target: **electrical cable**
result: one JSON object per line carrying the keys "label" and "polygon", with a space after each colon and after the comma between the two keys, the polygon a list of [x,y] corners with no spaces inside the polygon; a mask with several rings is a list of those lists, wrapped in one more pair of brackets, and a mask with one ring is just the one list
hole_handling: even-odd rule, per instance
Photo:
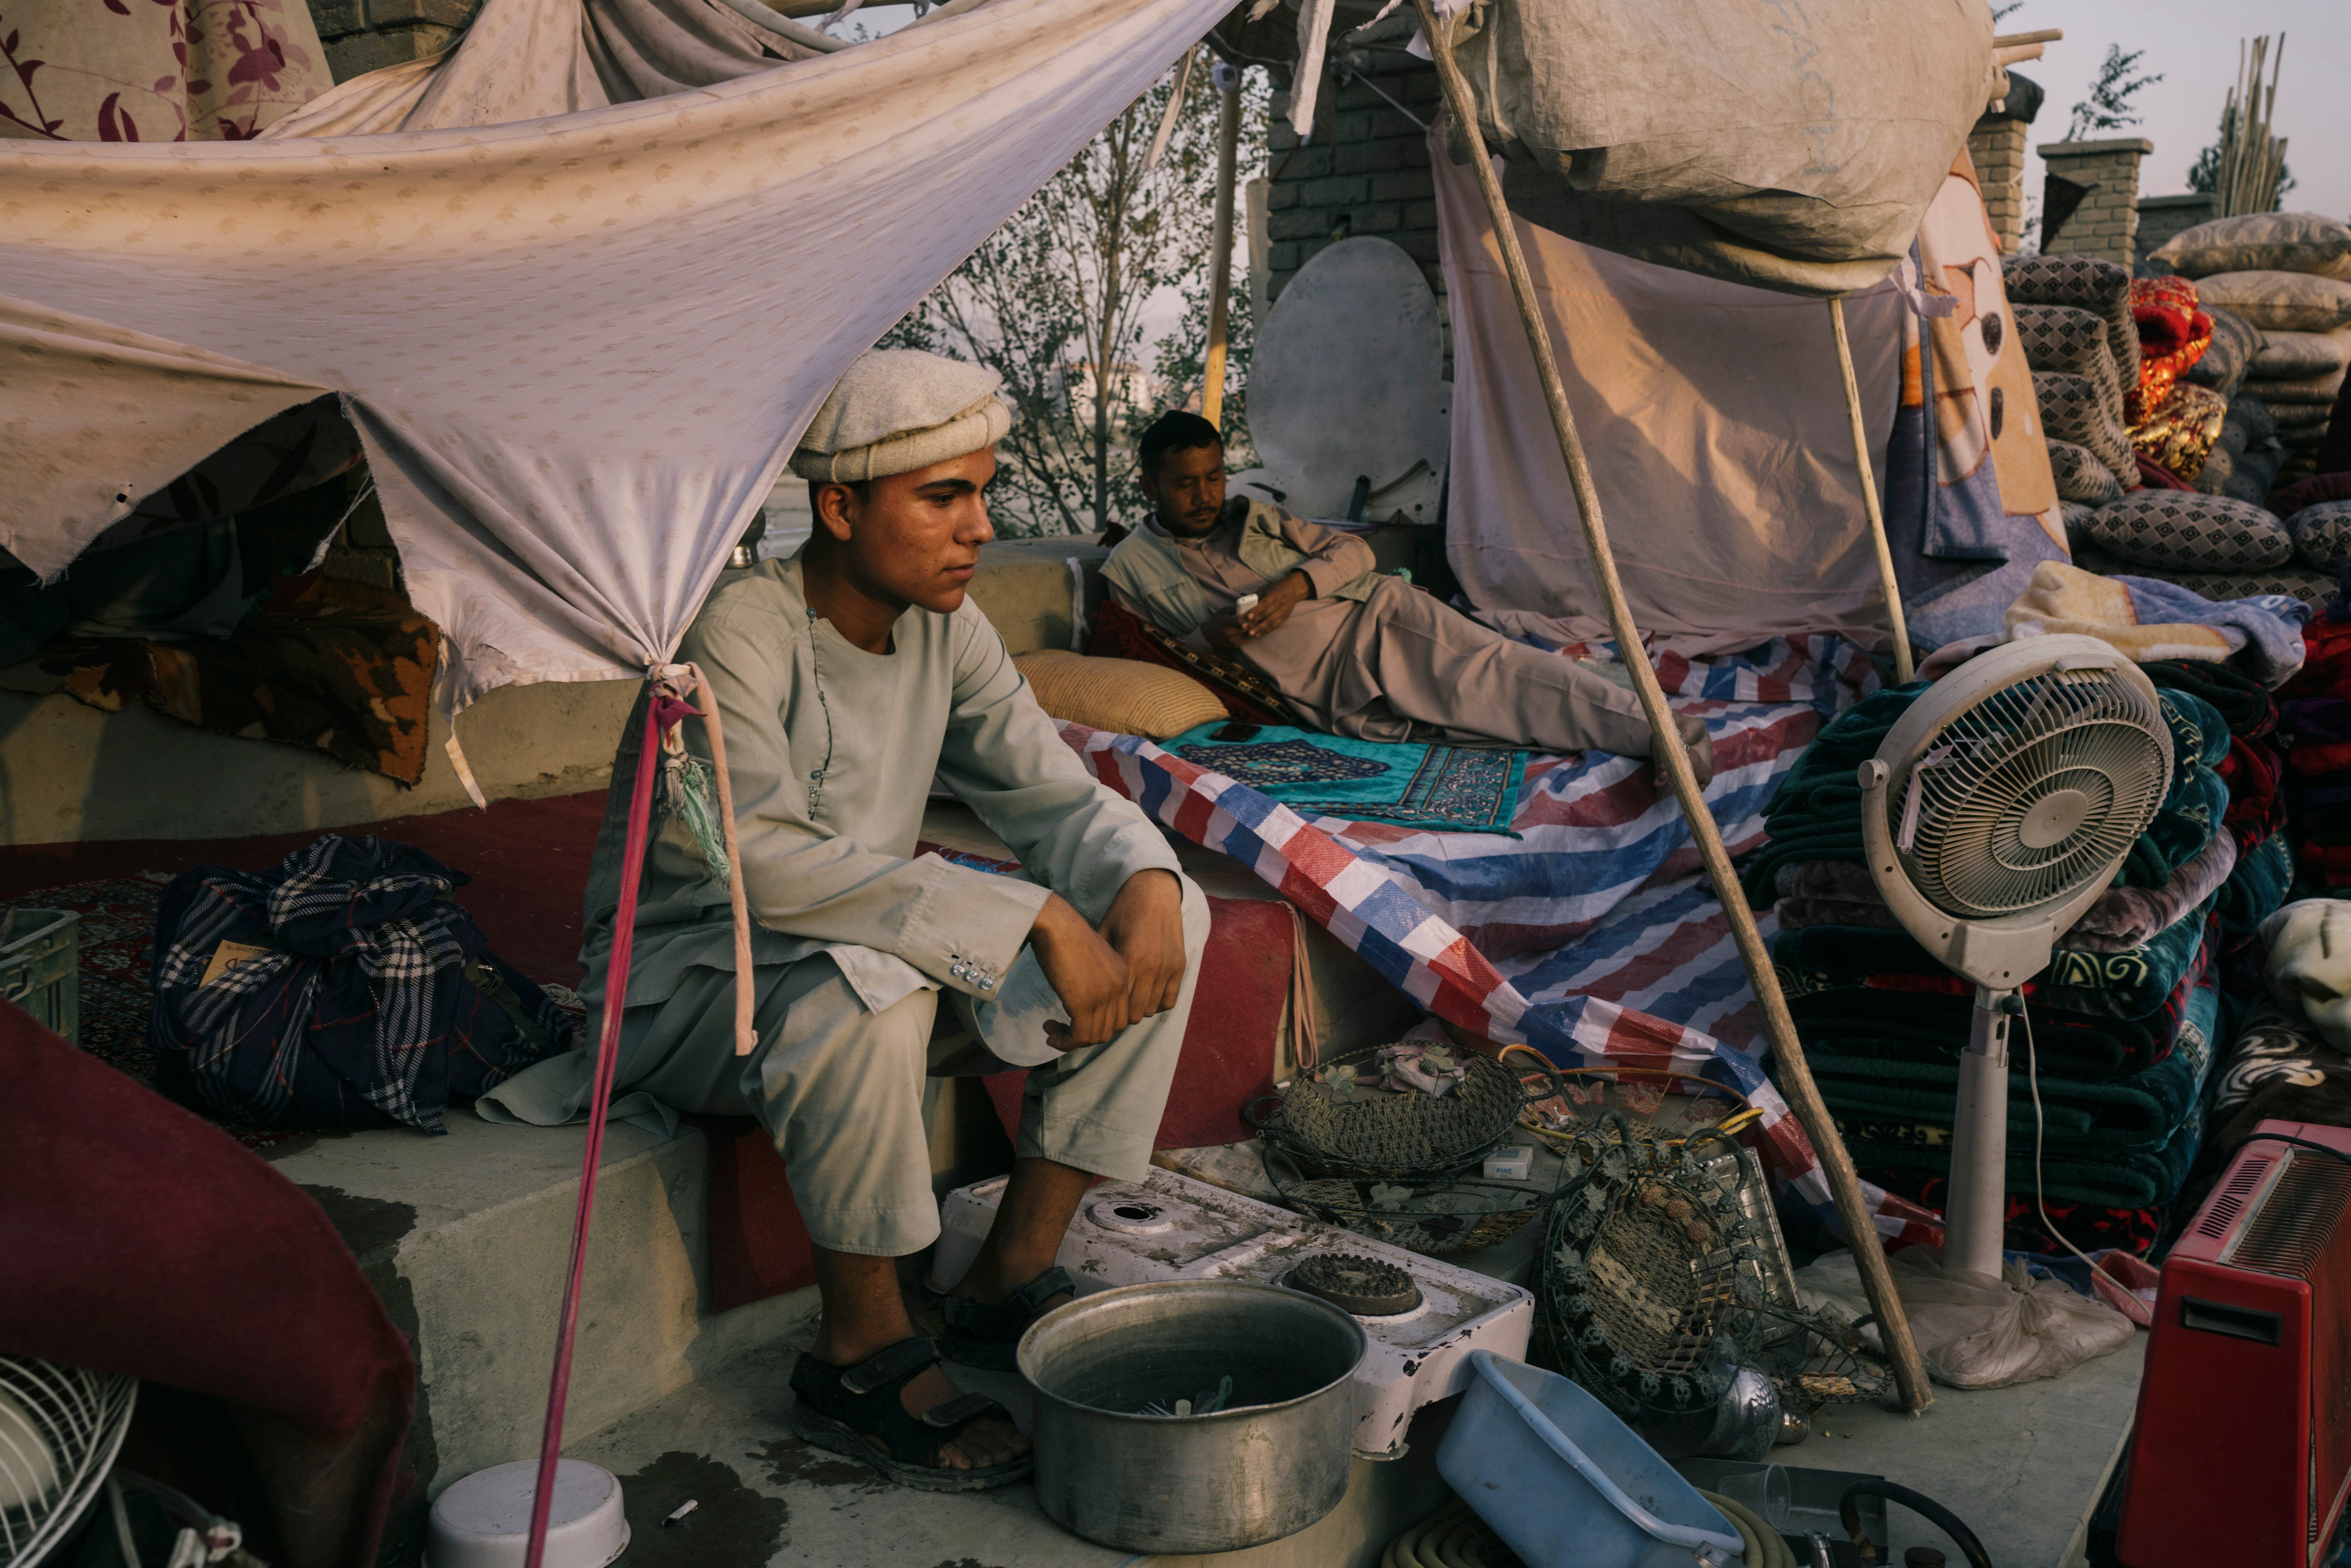
{"label": "electrical cable", "polygon": [[2320,1153],[2351,1163],[2351,1153],[2312,1140],[2286,1134],[2255,1132],[2242,1141],[2275,1141]]}
{"label": "electrical cable", "polygon": [[2116,1288],[2128,1293],[2130,1289],[2059,1233],[2046,1211],[2043,1191],[2043,1155],[2045,1124],[2037,1082],[2037,1051],[2022,991],[2016,991],[2017,1015],[2022,1023],[2028,1051],[2028,1084],[2033,1107],[2035,1123],[2034,1156],[2034,1192],[2036,1210],[2043,1223],[2044,1232],[2070,1253],[2088,1265],[2095,1274],[2106,1278]]}

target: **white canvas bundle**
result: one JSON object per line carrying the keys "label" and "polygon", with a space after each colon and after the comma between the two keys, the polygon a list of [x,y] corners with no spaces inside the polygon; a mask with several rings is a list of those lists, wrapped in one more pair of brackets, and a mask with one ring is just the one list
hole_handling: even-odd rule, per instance
{"label": "white canvas bundle", "polygon": [[[501,683],[636,676],[666,661],[809,420],[844,369],[1216,21],[1225,0],[996,0],[983,7],[845,50],[664,96],[519,120],[422,131],[171,144],[0,142],[0,548],[49,578],[136,501],[266,417],[326,392],[340,392],[361,434],[415,604],[447,633],[438,698],[454,712]],[[553,55],[510,49],[512,107],[527,114],[587,92],[573,71],[583,0],[489,0],[472,37],[561,40]],[[504,117],[498,69],[473,70],[467,114]],[[430,97],[404,67],[402,119]]]}

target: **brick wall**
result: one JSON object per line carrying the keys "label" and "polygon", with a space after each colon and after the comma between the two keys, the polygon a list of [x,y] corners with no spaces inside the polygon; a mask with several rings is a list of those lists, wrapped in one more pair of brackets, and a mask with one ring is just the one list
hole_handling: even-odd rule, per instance
{"label": "brick wall", "polygon": [[2038,148],[2052,183],[2044,187],[2043,214],[2052,212],[2059,179],[2089,188],[2079,204],[2053,234],[2044,234],[2042,249],[2050,255],[2076,255],[2113,261],[2129,269],[2136,260],[2138,217],[2138,176],[2141,159],[2153,151],[2151,142],[2140,137],[2049,143]]}
{"label": "brick wall", "polygon": [[2214,218],[2215,197],[2208,193],[2196,193],[2141,198],[2138,207],[2137,251],[2141,256],[2148,256],[2181,232]]}
{"label": "brick wall", "polygon": [[340,83],[366,72],[436,54],[448,47],[478,10],[481,0],[308,0],[335,80]]}
{"label": "brick wall", "polygon": [[[1318,131],[1311,145],[1301,146],[1286,122],[1286,102],[1278,98],[1270,142],[1268,294],[1276,300],[1290,277],[1317,252],[1338,238],[1369,235],[1391,240],[1420,264],[1432,287],[1442,297],[1433,182],[1425,131],[1362,80],[1332,90],[1318,112]],[[1398,50],[1361,50],[1362,75],[1425,121],[1436,113],[1440,94],[1433,66]]]}

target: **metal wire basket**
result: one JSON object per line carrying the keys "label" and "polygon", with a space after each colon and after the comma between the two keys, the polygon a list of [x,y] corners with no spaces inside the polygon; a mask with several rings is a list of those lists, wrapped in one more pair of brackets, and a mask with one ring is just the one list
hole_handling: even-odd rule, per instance
{"label": "metal wire basket", "polygon": [[1436,1254],[1479,1249],[1499,1245],[1541,1214],[1556,1194],[1510,1183],[1453,1176],[1432,1177],[1306,1177],[1290,1160],[1279,1155],[1266,1162],[1267,1176],[1286,1205],[1311,1218],[1418,1253]]}
{"label": "metal wire basket", "polygon": [[[1525,1103],[1559,1093],[1555,1079],[1531,1095],[1515,1073],[1489,1057],[1462,1049],[1458,1055],[1466,1075],[1449,1093],[1439,1096],[1355,1087],[1357,1069],[1376,1066],[1382,1046],[1344,1054],[1299,1076],[1278,1096],[1263,1096],[1244,1108],[1244,1119],[1311,1176],[1388,1178],[1450,1175],[1475,1165],[1511,1136]],[[1277,1099],[1276,1108],[1259,1119],[1258,1107]]]}
{"label": "metal wire basket", "polygon": [[127,1432],[139,1385],[135,1377],[70,1368],[27,1356],[0,1354],[0,1568],[26,1568],[40,1560],[71,1531],[98,1491]]}
{"label": "metal wire basket", "polygon": [[1609,1112],[1591,1136],[1565,1153],[1572,1169],[1547,1219],[1538,1303],[1544,1333],[1567,1372],[1635,1423],[1710,1412],[1740,1366],[1759,1367],[1778,1389],[1783,1408],[1804,1414],[1826,1403],[1881,1397],[1892,1385],[1888,1369],[1865,1353],[1855,1333],[1780,1298],[1770,1275],[1771,1258],[1761,1228],[1714,1168],[1720,1155],[1705,1137],[1673,1143],[1640,1137],[1620,1113]]}

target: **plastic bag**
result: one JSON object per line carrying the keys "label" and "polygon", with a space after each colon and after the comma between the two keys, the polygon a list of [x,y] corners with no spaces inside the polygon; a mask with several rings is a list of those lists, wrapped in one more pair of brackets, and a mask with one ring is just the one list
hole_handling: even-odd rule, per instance
{"label": "plastic bag", "polygon": [[[1890,1256],[1891,1273],[1927,1369],[1937,1381],[1962,1388],[1993,1388],[2064,1373],[2085,1360],[2114,1351],[2132,1339],[2134,1322],[2101,1301],[2079,1294],[2058,1280],[2032,1278],[2014,1263],[2004,1264],[2000,1285],[1977,1275],[1944,1275],[1936,1248],[1911,1248]],[[1842,1249],[1822,1257],[1794,1274],[1802,1304],[1851,1322],[1871,1312],[1852,1253]],[[1862,1331],[1874,1347],[1880,1345],[1874,1324]]]}

